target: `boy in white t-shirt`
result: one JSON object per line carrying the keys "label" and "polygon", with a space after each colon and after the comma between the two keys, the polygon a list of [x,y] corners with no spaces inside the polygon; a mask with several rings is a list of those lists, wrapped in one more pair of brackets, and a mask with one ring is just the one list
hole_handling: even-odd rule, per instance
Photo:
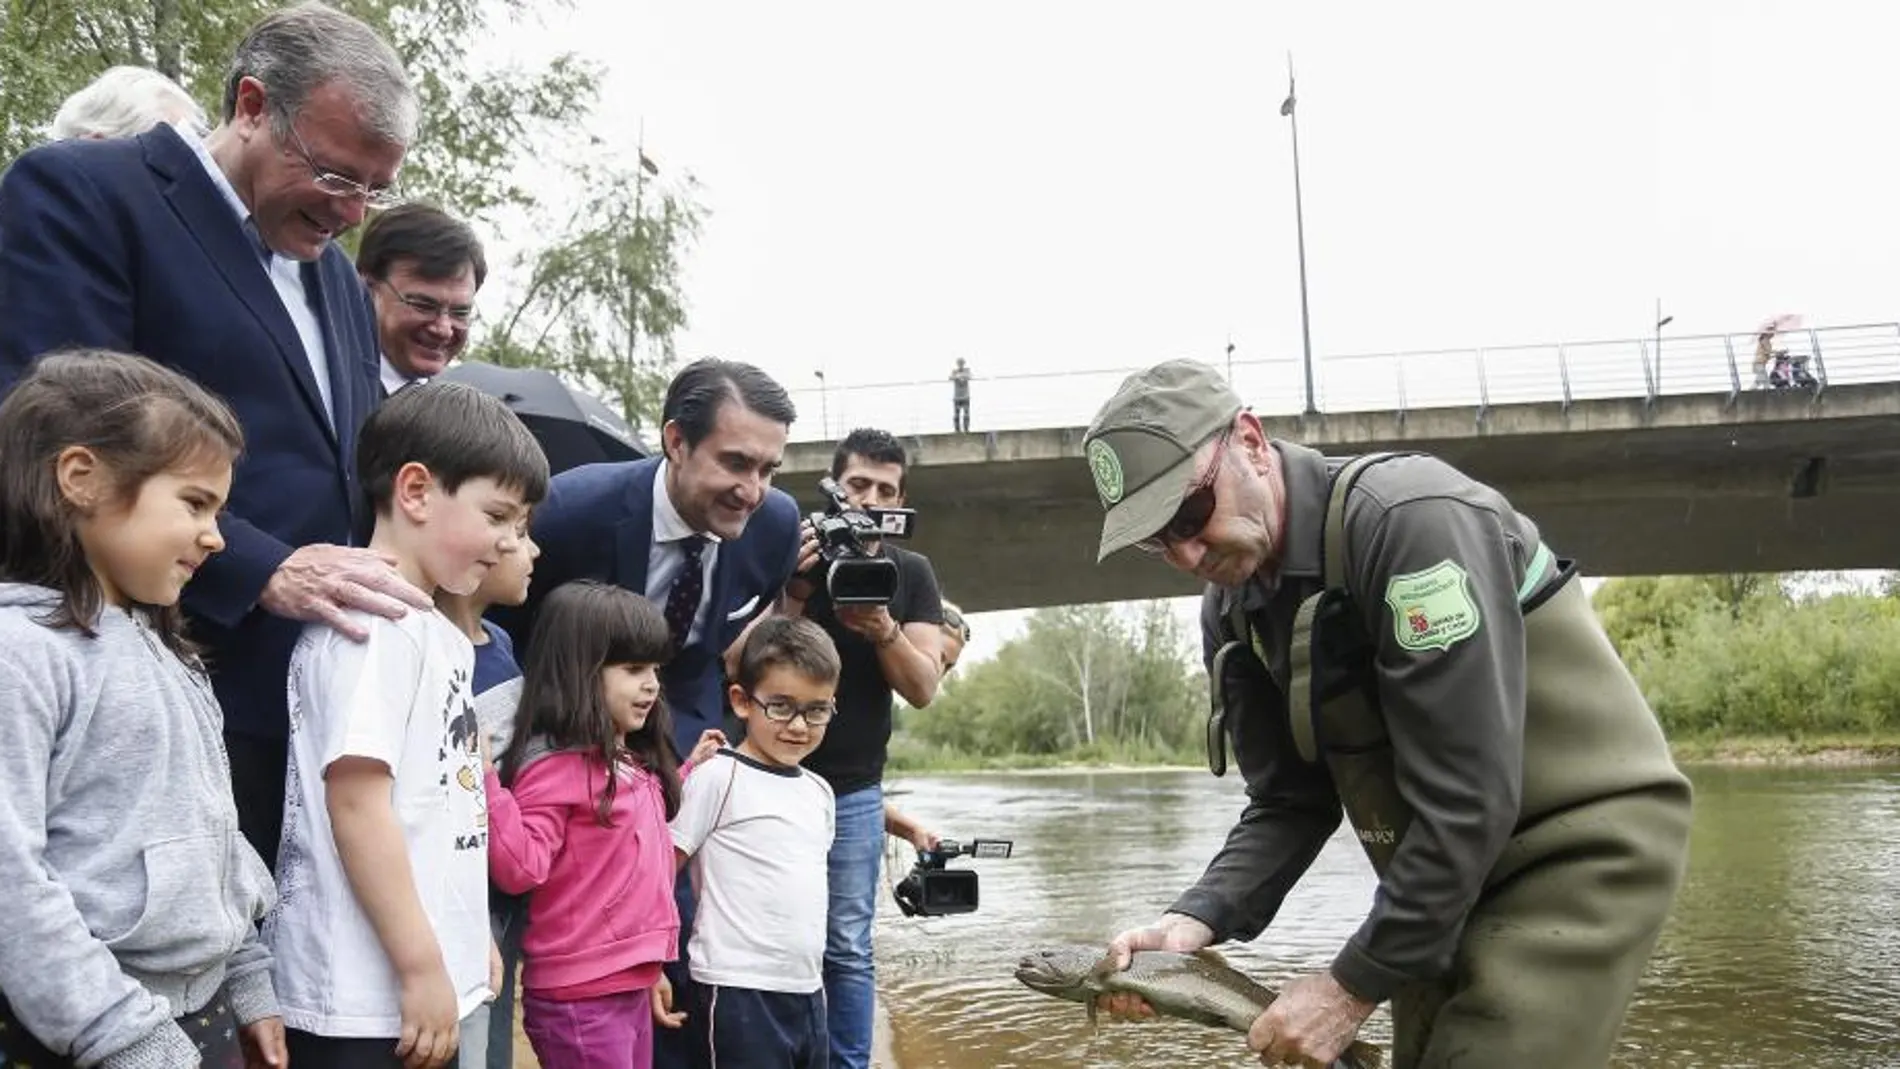
{"label": "boy in white t-shirt", "polygon": [[[293,1065],[306,1069],[445,1065],[456,1056],[462,1022],[488,999],[494,956],[487,911],[487,819],[478,723],[470,691],[474,649],[458,627],[435,610],[412,610],[397,620],[354,612],[369,637],[360,643],[321,624],[307,627],[292,656],[288,681],[290,727],[284,834],[277,867],[278,903],[265,922]],[[521,532],[528,510],[546,494],[549,473],[541,447],[503,402],[461,384],[432,383],[393,395],[370,416],[359,435],[355,467],[377,518],[369,547],[389,555],[402,576],[426,594],[471,592],[508,555],[525,552]]]}
{"label": "boy in white t-shirt", "polygon": [[752,629],[742,648],[728,699],[747,727],[743,743],[696,768],[685,781],[680,809],[670,828],[680,864],[690,863],[698,904],[687,955],[693,980],[701,987],[701,1013],[689,1013],[686,1027],[705,1028],[713,1063],[721,1069],[825,1069],[829,1053],[822,971],[829,897],[827,860],[834,832],[834,798],[826,781],[798,766],[818,745],[833,714],[840,661],[831,639],[808,619],[772,617]]}

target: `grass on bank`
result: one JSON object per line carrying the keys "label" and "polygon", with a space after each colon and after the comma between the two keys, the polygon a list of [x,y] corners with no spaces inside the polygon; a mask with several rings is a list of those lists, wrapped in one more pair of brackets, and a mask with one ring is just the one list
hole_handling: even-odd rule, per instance
{"label": "grass on bank", "polygon": [[[1798,735],[1692,736],[1673,739],[1670,746],[1677,761],[1686,764],[1754,765],[1779,764],[1858,766],[1900,764],[1900,734],[1879,731],[1864,733],[1831,733]],[[1060,753],[988,755],[966,754],[926,745],[900,734],[893,738],[887,771],[893,774],[920,774],[1101,768],[1206,768],[1205,756],[1198,752],[1125,744],[1104,743]]]}

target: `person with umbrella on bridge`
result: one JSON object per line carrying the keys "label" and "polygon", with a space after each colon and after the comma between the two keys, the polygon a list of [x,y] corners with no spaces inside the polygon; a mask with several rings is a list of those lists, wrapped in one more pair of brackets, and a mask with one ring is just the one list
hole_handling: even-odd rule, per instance
{"label": "person with umbrella on bridge", "polygon": [[[1204,875],[1153,924],[1122,932],[1108,944],[1111,963],[1126,968],[1136,951],[1193,952],[1225,939],[1258,937],[1346,814],[1379,879],[1369,915],[1325,970],[1293,979],[1253,1024],[1248,1041],[1265,1064],[1332,1065],[1379,1003],[1391,1001],[1396,1069],[1448,1069],[1453,1065],[1603,1069],[1629,1005],[1685,870],[1692,796],[1652,712],[1598,623],[1576,571],[1502,495],[1430,455],[1380,453],[1339,461],[1269,435],[1214,368],[1178,359],[1128,377],[1085,432],[1082,450],[1106,515],[1098,557],[1137,547],[1204,581],[1203,645],[1213,699],[1207,737],[1211,770],[1224,773],[1229,741],[1247,785],[1248,805]],[[1106,998],[1111,1013],[1143,1014],[1138,996]]]}

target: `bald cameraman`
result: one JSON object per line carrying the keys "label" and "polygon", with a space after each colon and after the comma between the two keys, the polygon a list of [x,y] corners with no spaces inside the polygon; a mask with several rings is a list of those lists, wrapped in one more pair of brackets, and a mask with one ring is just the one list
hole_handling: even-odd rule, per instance
{"label": "bald cameraman", "polygon": [[[824,974],[833,1069],[868,1069],[875,999],[872,930],[885,825],[881,783],[891,733],[894,691],[915,709],[934,699],[942,672],[942,611],[937,580],[928,558],[881,540],[867,540],[863,550],[896,564],[896,589],[888,605],[834,605],[821,576],[796,576],[787,586],[788,606],[809,589],[803,613],[818,623],[836,643],[843,666],[836,698],[838,713],[820,746],[802,764],[828,781],[836,797],[836,831],[829,857],[829,909]],[[904,508],[907,454],[895,437],[881,430],[857,429],[844,438],[834,454],[830,473],[854,509]],[[807,520],[803,559],[815,552],[816,537]]]}

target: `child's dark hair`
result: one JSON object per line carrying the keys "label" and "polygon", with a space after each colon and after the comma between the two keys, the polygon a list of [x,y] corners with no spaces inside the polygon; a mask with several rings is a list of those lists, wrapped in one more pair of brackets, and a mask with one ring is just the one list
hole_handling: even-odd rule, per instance
{"label": "child's dark hair", "polygon": [[[96,349],[72,349],[43,355],[0,404],[0,580],[39,585],[59,592],[60,603],[42,622],[52,628],[75,628],[92,636],[104,605],[104,594],[78,537],[79,509],[58,489],[58,457],[69,448],[84,447],[113,473],[115,501],[100,504],[131,505],[145,482],[156,474],[211,463],[234,463],[244,447],[242,431],[229,406],[195,382],[144,357]],[[163,644],[182,657],[194,660],[197,650],[185,639],[183,611],[175,605],[146,607]]]}
{"label": "child's dark hair", "polygon": [[657,700],[641,729],[622,736],[602,698],[601,671],[609,665],[664,664],[670,657],[670,633],[660,609],[645,598],[614,585],[580,579],[558,586],[541,603],[526,655],[522,694],[511,742],[500,763],[503,782],[511,784],[524,762],[530,741],[536,739],[556,749],[592,750],[609,773],[597,809],[597,820],[608,826],[617,784],[613,770],[620,759],[630,755],[660,779],[667,820],[676,816],[680,799],[678,760],[673,748],[671,716],[663,699]]}
{"label": "child's dark hair", "polygon": [[356,455],[358,478],[376,515],[386,515],[392,504],[396,474],[408,463],[420,463],[452,495],[467,481],[484,477],[519,493],[530,507],[545,499],[550,471],[545,453],[517,416],[499,399],[461,382],[429,382],[397,391],[370,415],[359,434]]}
{"label": "child's dark hair", "polygon": [[741,650],[735,683],[750,694],[770,670],[781,668],[790,669],[802,677],[816,683],[837,684],[841,670],[840,657],[832,640],[817,624],[806,618],[769,617],[753,628]]}

